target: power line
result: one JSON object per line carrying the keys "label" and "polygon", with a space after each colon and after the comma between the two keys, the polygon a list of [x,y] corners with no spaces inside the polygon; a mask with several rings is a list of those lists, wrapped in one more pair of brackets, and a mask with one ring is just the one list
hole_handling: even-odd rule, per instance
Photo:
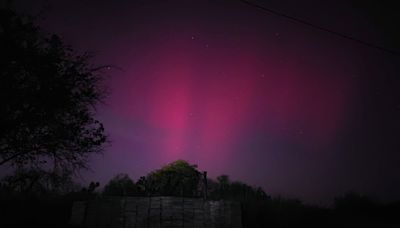
{"label": "power line", "polygon": [[358,39],[354,37],[337,32],[333,30],[322,27],[309,22],[302,19],[297,18],[271,9],[257,4],[246,0],[239,0],[239,1],[252,7],[254,7],[262,10],[277,16],[285,18],[300,24],[305,25],[312,28],[329,33],[348,40],[359,43],[359,44],[385,52],[389,53],[393,55],[400,55],[400,52],[393,50],[368,42]]}

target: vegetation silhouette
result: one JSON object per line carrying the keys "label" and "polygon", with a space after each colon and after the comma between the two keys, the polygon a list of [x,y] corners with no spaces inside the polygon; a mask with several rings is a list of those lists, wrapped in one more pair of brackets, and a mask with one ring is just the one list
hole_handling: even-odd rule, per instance
{"label": "vegetation silhouette", "polygon": [[192,165],[187,162],[183,160],[178,160],[148,174],[145,178],[145,191],[149,193],[149,195],[156,195],[179,196],[184,196],[191,197],[198,196],[198,188],[200,180],[200,173],[197,169],[197,165]]}
{"label": "vegetation silhouette", "polygon": [[[266,194],[263,189],[251,186],[238,181],[231,181],[228,175],[221,175],[214,180],[208,178],[208,200],[222,200],[237,201],[241,203],[243,227],[352,227],[356,226],[369,227],[398,227],[400,223],[398,216],[400,209],[400,202],[386,204],[375,201],[368,197],[355,193],[349,193],[335,199],[331,208],[305,204],[297,199],[288,199],[280,197],[272,197]],[[160,195],[166,195],[190,197],[201,197],[201,173],[196,166],[182,160],[178,160],[139,178],[136,182],[126,174],[119,174],[114,177],[104,186],[103,190],[99,189],[100,183],[92,182],[86,187],[72,189],[68,192],[56,192],[52,194],[35,194],[27,199],[20,191],[14,192],[9,190],[6,185],[0,185],[0,227],[9,227],[30,224],[38,224],[42,227],[71,227],[68,222],[73,202],[99,199],[112,196],[127,197],[146,197]],[[41,188],[32,188],[31,191],[41,191]],[[189,171],[188,176],[183,172]],[[171,185],[178,186],[174,189]],[[182,186],[186,187],[182,192]]]}
{"label": "vegetation silhouette", "polygon": [[66,185],[65,180],[76,171],[83,168],[87,168],[89,155],[101,152],[107,139],[103,125],[100,121],[95,118],[95,107],[107,94],[102,82],[104,78],[102,67],[93,66],[90,62],[91,57],[88,53],[80,54],[76,53],[70,46],[65,45],[60,37],[56,35],[46,35],[39,27],[35,25],[33,17],[17,14],[14,10],[7,8],[0,8],[0,102],[3,106],[0,110],[0,167],[12,167],[16,172],[17,177],[9,177],[6,182],[15,190],[28,191],[34,188],[42,188],[46,186],[49,191],[55,191]]}
{"label": "vegetation silhouette", "polygon": [[183,160],[177,160],[157,170],[151,172],[146,176],[141,176],[136,183],[130,178],[128,174],[119,174],[109,181],[104,188],[103,195],[126,196],[181,196],[194,197],[199,195],[198,189],[200,178],[200,173],[197,169],[197,165],[191,165],[187,162]]}
{"label": "vegetation silhouette", "polygon": [[106,184],[102,193],[105,196],[140,196],[142,195],[140,190],[134,182],[129,176],[130,175],[126,174],[120,173],[122,174],[118,174],[114,177]]}
{"label": "vegetation silhouette", "polygon": [[[204,197],[204,177],[195,165],[190,164],[186,161],[182,160],[177,160],[157,170],[151,172],[146,176],[142,176],[136,183],[131,179],[128,174],[118,174],[105,185],[102,195],[107,196],[173,196],[196,197]],[[223,199],[230,200],[243,201],[266,200],[270,198],[260,187],[253,187],[238,181],[231,182],[228,175],[221,175],[215,180],[207,178],[207,186],[208,198],[212,200],[218,200]]]}

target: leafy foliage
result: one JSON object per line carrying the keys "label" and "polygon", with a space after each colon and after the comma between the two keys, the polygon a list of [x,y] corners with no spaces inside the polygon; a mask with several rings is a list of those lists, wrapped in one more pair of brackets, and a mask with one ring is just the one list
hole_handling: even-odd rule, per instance
{"label": "leafy foliage", "polygon": [[262,188],[258,187],[253,187],[239,181],[235,181],[231,182],[228,175],[222,175],[217,177],[217,181],[210,179],[208,181],[208,185],[209,197],[212,199],[227,199],[240,201],[244,202],[245,201],[261,201],[270,199],[270,197],[266,194]]}
{"label": "leafy foliage", "polygon": [[7,164],[18,168],[29,167],[29,169],[47,170],[52,169],[64,173],[87,167],[87,159],[90,154],[101,152],[107,138],[105,134],[103,124],[94,118],[95,105],[103,99],[106,93],[101,84],[103,77],[98,68],[92,66],[89,62],[90,58],[88,54],[77,55],[71,47],[65,45],[59,37],[55,35],[49,37],[44,35],[39,27],[35,26],[31,17],[17,15],[14,11],[7,9],[0,9],[0,102],[3,106],[0,110],[0,165]]}
{"label": "leafy foliage", "polygon": [[50,172],[44,170],[36,169],[17,169],[13,175],[6,176],[2,181],[3,190],[16,194],[24,194],[40,196],[41,195],[46,195],[53,194],[51,195],[70,193],[68,192],[76,191],[78,187],[71,178],[71,174],[67,172],[60,173]]}
{"label": "leafy foliage", "polygon": [[146,181],[147,190],[153,194],[161,195],[182,196],[193,196],[197,195],[200,178],[200,173],[197,169],[197,166],[189,164],[187,161],[182,160],[178,160],[165,166],[158,170],[152,172],[147,176]]}
{"label": "leafy foliage", "polygon": [[126,174],[118,174],[108,182],[103,191],[103,195],[112,196],[131,196],[138,195],[139,191],[139,189],[135,184],[133,180]]}
{"label": "leafy foliage", "polygon": [[[172,196],[199,197],[204,195],[203,177],[195,165],[190,164],[186,161],[182,160],[177,160],[159,169],[149,173],[147,176],[143,176],[138,179],[136,183],[126,174],[119,174],[109,181],[104,190],[102,195],[135,196],[149,196],[153,195]],[[216,200],[225,199],[241,201],[264,201],[271,198],[259,187],[253,187],[238,181],[231,182],[229,176],[225,175],[217,176],[217,181],[210,179],[207,180],[208,184],[207,192],[210,199]]]}

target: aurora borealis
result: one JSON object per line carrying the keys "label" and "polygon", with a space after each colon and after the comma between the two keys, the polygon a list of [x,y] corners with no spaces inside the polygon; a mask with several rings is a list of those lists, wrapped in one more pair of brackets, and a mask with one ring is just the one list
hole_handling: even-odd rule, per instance
{"label": "aurora borealis", "polygon": [[[322,202],[346,191],[353,190],[390,198],[400,189],[398,171],[396,163],[400,158],[397,154],[398,119],[397,80],[393,79],[399,71],[394,57],[306,27],[260,11],[235,1],[149,1],[118,1],[106,3],[87,1],[62,1],[57,5],[44,1],[46,19],[41,22],[44,28],[62,35],[66,41],[81,50],[93,50],[97,63],[117,65],[122,70],[114,69],[108,70],[110,94],[104,106],[99,107],[98,114],[104,122],[112,141],[103,156],[93,157],[92,170],[84,174],[85,181],[98,180],[105,182],[116,173],[125,172],[136,178],[162,165],[177,159],[185,159],[205,170],[213,177],[222,174],[262,187],[269,193],[297,197],[314,202]],[[378,29],[369,27],[371,18],[359,12],[354,13],[345,1],[312,8],[285,7],[284,3],[272,1],[271,6],[299,15],[313,15],[306,18],[330,27],[378,42],[385,39]],[[317,10],[332,5],[336,11]]]}

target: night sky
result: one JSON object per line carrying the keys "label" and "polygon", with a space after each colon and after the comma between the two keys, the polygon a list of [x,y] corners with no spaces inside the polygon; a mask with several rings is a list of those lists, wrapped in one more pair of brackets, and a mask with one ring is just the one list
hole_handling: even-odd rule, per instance
{"label": "night sky", "polygon": [[[105,1],[46,1],[16,2],[21,12],[42,13],[42,18],[38,22],[46,31],[59,34],[78,51],[90,50],[95,56],[94,63],[115,65],[121,69],[109,69],[107,84],[111,92],[104,105],[98,107],[98,115],[104,122],[112,143],[106,148],[104,155],[93,156],[91,170],[82,173],[82,182],[99,181],[104,184],[117,173],[125,172],[135,179],[176,159],[184,159],[199,166],[199,170],[207,170],[211,178],[226,173],[232,178],[263,187],[268,194],[300,198],[307,202],[324,203],[348,191],[356,191],[385,200],[400,200],[400,143],[399,56],[388,53],[299,24],[233,0],[176,1],[170,0]],[[359,1],[251,1],[261,5],[359,39],[395,50],[400,50],[395,38],[399,38],[399,24],[391,7]]]}

